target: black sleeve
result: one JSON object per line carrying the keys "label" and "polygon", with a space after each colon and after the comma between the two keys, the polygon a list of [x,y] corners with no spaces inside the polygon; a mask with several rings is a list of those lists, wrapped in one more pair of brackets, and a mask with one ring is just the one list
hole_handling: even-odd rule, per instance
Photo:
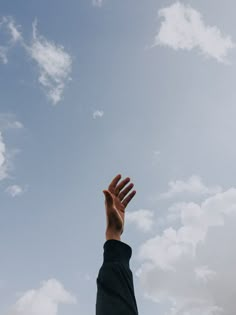
{"label": "black sleeve", "polygon": [[104,253],[103,255],[104,259],[97,278],[96,280],[97,284],[96,311],[96,315],[138,315],[138,311],[135,297],[132,271],[130,270],[129,261],[132,255],[132,250],[130,246],[118,240],[107,240],[104,244]]}

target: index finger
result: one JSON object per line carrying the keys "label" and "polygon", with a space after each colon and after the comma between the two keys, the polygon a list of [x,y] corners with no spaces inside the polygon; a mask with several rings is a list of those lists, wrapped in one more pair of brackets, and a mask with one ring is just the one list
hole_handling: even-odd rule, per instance
{"label": "index finger", "polygon": [[115,177],[114,177],[108,188],[108,189],[112,191],[113,190],[114,190],[117,184],[121,177],[121,174],[119,174]]}

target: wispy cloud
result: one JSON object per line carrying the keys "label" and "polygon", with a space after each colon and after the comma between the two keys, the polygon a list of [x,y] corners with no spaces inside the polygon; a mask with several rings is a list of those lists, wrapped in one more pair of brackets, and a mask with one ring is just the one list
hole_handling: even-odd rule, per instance
{"label": "wispy cloud", "polygon": [[141,267],[137,270],[136,274],[139,278],[145,295],[154,302],[159,302],[171,304],[168,314],[172,315],[183,314],[226,315],[235,313],[235,300],[232,292],[236,292],[236,276],[235,269],[236,253],[232,248],[232,239],[235,239],[236,213],[236,187],[231,189],[217,193],[206,199],[200,204],[191,202],[173,205],[179,218],[179,227],[167,226],[160,235],[158,234],[146,241],[140,246],[137,257],[142,261]]}
{"label": "wispy cloud", "polygon": [[23,294],[9,312],[8,315],[58,315],[58,308],[59,304],[76,304],[76,298],[72,294],[65,290],[63,286],[60,282],[55,279],[51,279],[41,283],[41,287],[38,289],[33,289],[28,291]]}
{"label": "wispy cloud", "polygon": [[9,49],[17,43],[17,42],[22,40],[22,34],[21,36],[20,26],[16,24],[12,16],[5,16],[0,19],[0,31],[9,36],[6,36],[9,38],[7,42],[3,45],[0,46],[0,61],[1,59],[3,63],[6,64],[8,63],[8,59],[7,56]]}
{"label": "wispy cloud", "polygon": [[163,18],[160,29],[155,38],[154,46],[159,45],[164,46],[168,46],[176,50],[180,49],[191,50],[197,47],[204,56],[215,58],[218,62],[229,63],[226,58],[229,50],[235,47],[235,45],[229,35],[223,35],[217,26],[209,26],[204,23],[201,13],[191,7],[191,6],[177,2],[170,6],[159,10],[159,17]]}
{"label": "wispy cloud", "polygon": [[22,123],[16,119],[14,114],[10,113],[0,113],[0,128],[3,132],[3,130],[12,129],[22,129],[24,127]]}
{"label": "wispy cloud", "polygon": [[66,81],[70,80],[71,67],[72,63],[72,58],[68,53],[64,51],[64,47],[49,41],[42,36],[37,33],[37,20],[35,20],[33,24],[33,40],[31,46],[25,46],[30,55],[32,59],[36,61],[40,71],[39,80],[40,84],[46,89],[48,98],[52,101],[53,104],[57,104],[61,100],[62,96],[65,86]]}
{"label": "wispy cloud", "polygon": [[161,193],[158,198],[159,199],[164,199],[171,198],[177,195],[177,194],[184,193],[205,194],[214,194],[220,192],[221,192],[222,188],[220,186],[216,186],[208,187],[203,183],[201,177],[197,175],[192,175],[190,178],[185,181],[181,180],[171,181],[168,183],[169,189],[167,192]]}
{"label": "wispy cloud", "polygon": [[92,0],[93,7],[94,6],[99,7],[103,7],[102,6],[104,2],[103,0]]}
{"label": "wispy cloud", "polygon": [[0,60],[2,60],[2,63],[7,64],[8,62],[7,54],[8,50],[8,48],[3,46],[0,46]]}
{"label": "wispy cloud", "polygon": [[54,42],[48,40],[37,32],[37,19],[33,23],[33,38],[30,45],[26,44],[23,38],[21,30],[21,26],[16,24],[12,16],[7,17],[5,16],[0,19],[0,30],[9,35],[9,39],[8,42],[0,46],[0,59],[4,64],[8,64],[8,57],[7,57],[9,49],[18,42],[20,42],[22,46],[36,63],[38,65],[40,74],[38,79],[40,83],[45,90],[48,97],[53,104],[57,104],[62,98],[66,82],[71,79],[70,77],[72,62],[71,56],[65,51],[63,46],[55,44]]}
{"label": "wispy cloud", "polygon": [[102,117],[104,114],[104,112],[102,111],[97,110],[93,112],[93,118],[96,119],[98,117]]}
{"label": "wispy cloud", "polygon": [[0,113],[0,181],[9,177],[9,174],[8,174],[11,169],[13,164],[12,160],[15,153],[17,153],[17,150],[9,151],[9,148],[7,151],[7,147],[4,139],[3,132],[5,133],[6,132],[10,129],[22,129],[23,125],[20,121],[16,120],[15,116],[13,114],[7,113]]}
{"label": "wispy cloud", "polygon": [[11,39],[9,40],[13,43],[17,42],[18,41],[22,40],[22,36],[20,28],[22,27],[20,25],[16,25],[15,21],[14,21],[13,17],[9,16],[10,17],[3,17],[3,24],[4,22],[7,28],[10,33]]}
{"label": "wispy cloud", "polygon": [[6,146],[3,139],[2,133],[0,131],[0,180],[2,180],[6,178],[8,176],[7,171],[8,169],[6,153]]}
{"label": "wispy cloud", "polygon": [[8,186],[5,190],[5,192],[9,194],[10,196],[14,197],[19,196],[23,194],[25,190],[24,188],[18,185],[10,185],[12,186]]}

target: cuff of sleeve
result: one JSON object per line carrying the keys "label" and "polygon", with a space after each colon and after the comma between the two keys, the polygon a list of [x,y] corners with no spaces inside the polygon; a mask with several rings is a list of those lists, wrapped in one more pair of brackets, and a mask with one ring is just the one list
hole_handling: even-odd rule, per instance
{"label": "cuff of sleeve", "polygon": [[121,262],[129,265],[129,262],[132,255],[132,248],[127,244],[123,242],[116,240],[107,240],[104,244],[103,249],[104,247],[104,255],[103,253],[104,258],[104,262]]}

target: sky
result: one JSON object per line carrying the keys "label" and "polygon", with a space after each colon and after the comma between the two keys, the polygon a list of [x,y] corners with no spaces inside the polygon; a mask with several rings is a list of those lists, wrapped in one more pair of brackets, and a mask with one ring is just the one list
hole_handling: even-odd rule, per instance
{"label": "sky", "polygon": [[236,164],[235,131],[236,105],[236,37],[235,2],[214,0],[205,1],[135,0],[74,0],[68,1],[56,0],[1,1],[0,32],[0,243],[1,260],[0,269],[0,315],[64,315],[95,314],[96,292],[96,279],[103,260],[106,222],[103,190],[117,174],[130,178],[137,193],[126,209],[124,232],[120,240],[132,247],[132,257],[130,261],[139,313],[153,315],[232,315],[235,309],[236,277],[235,269],[236,255],[233,246],[236,235],[236,188],[235,184]]}

